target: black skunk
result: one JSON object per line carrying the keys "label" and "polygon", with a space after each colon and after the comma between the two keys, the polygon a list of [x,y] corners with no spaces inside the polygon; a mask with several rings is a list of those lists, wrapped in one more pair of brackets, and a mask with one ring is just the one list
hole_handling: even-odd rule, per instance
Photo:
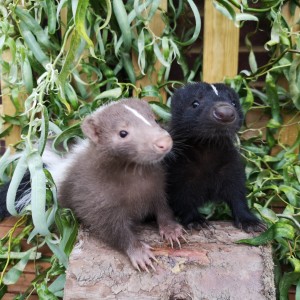
{"label": "black skunk", "polygon": [[254,215],[249,210],[246,199],[245,176],[244,166],[239,151],[235,145],[236,135],[242,124],[243,116],[238,97],[234,90],[223,84],[191,83],[175,91],[171,103],[171,119],[169,128],[174,144],[171,154],[165,159],[167,174],[167,194],[169,203],[175,214],[184,226],[203,226],[206,221],[197,208],[210,201],[225,201],[231,209],[235,226],[246,231],[258,231],[264,229],[263,223]]}

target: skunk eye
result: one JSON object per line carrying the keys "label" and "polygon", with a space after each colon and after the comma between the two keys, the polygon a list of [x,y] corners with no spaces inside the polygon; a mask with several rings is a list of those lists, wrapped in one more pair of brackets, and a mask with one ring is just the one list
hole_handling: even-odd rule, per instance
{"label": "skunk eye", "polygon": [[121,138],[125,138],[128,134],[128,132],[124,130],[121,130],[119,133],[119,134]]}
{"label": "skunk eye", "polygon": [[236,107],[236,103],[237,102],[233,101],[230,103],[235,107]]}
{"label": "skunk eye", "polygon": [[198,101],[194,101],[192,104],[192,107],[195,108],[199,106],[200,105]]}

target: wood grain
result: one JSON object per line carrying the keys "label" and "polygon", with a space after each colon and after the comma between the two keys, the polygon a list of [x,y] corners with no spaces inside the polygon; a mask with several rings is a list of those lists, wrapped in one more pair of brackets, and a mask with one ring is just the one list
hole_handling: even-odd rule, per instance
{"label": "wood grain", "polygon": [[272,255],[271,247],[253,247],[245,245],[239,245],[234,242],[240,239],[253,236],[235,228],[229,222],[215,222],[210,230],[192,231],[186,237],[187,243],[182,242],[182,247],[171,248],[168,244],[162,241],[154,227],[146,227],[140,228],[140,239],[150,245],[157,260],[154,264],[156,271],[140,272],[134,269],[125,255],[92,238],[81,231],[78,243],[73,250],[70,259],[64,296],[64,300],[87,299],[129,299],[158,300],[181,299],[190,300],[194,299],[269,300],[275,300],[275,294]]}
{"label": "wood grain", "polygon": [[233,22],[224,16],[214,8],[212,0],[205,0],[204,15],[204,35],[203,58],[203,81],[211,83],[223,81],[226,76],[232,77],[237,74],[238,66],[239,40],[239,28],[236,27]]}

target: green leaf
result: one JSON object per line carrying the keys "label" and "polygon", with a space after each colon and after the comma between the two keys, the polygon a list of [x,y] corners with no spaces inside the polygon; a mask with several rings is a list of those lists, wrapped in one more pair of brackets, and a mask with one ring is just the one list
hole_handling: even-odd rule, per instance
{"label": "green leaf", "polygon": [[186,46],[190,45],[195,42],[199,35],[201,30],[201,19],[199,11],[197,7],[193,1],[191,0],[187,0],[187,1],[189,5],[192,10],[195,20],[195,27],[193,31],[193,35],[192,36],[188,41],[182,42],[178,40],[175,40],[176,43],[182,46]]}
{"label": "green leaf", "polygon": [[31,66],[29,60],[27,56],[26,56],[23,62],[22,69],[22,79],[26,88],[26,90],[29,94],[32,93],[33,87],[33,78]]}
{"label": "green leaf", "polygon": [[295,57],[290,68],[289,75],[289,88],[292,100],[295,106],[299,111],[300,109],[300,93],[299,84],[297,79],[300,77],[299,73],[300,67],[300,56],[299,54],[295,56]]}
{"label": "green leaf", "polygon": [[276,122],[281,123],[282,121],[282,117],[281,119],[280,112],[279,99],[276,87],[276,84],[273,77],[272,77],[270,73],[268,73],[266,79],[266,92],[268,99],[268,101],[272,111],[272,118],[275,120],[272,122]]}
{"label": "green leaf", "polygon": [[[74,137],[82,136],[82,132],[80,128],[80,122],[69,127],[56,137],[53,142],[53,148],[58,150],[62,142],[66,142],[70,139]],[[65,146],[65,150],[68,150],[67,146]]]}
{"label": "green leaf", "polygon": [[300,273],[300,260],[294,257],[290,257],[289,259],[288,257],[289,262],[291,263],[294,268],[294,272]]}
{"label": "green leaf", "polygon": [[56,256],[59,260],[60,264],[61,263],[66,269],[68,265],[68,258],[66,254],[59,246],[58,241],[54,240],[50,240],[52,239],[48,236],[47,235],[46,239],[45,239],[48,246],[51,250]]}
{"label": "green leaf", "polygon": [[143,87],[143,88],[141,92],[141,97],[154,97],[161,98],[161,94],[160,94],[158,89],[157,87],[152,85],[150,85]]}
{"label": "green leaf", "polygon": [[24,39],[26,43],[26,44],[32,52],[35,58],[45,69],[46,65],[50,63],[50,61],[48,57],[43,51],[40,46],[37,42],[34,36],[30,30],[28,29],[27,24],[22,21],[20,21],[19,26],[20,26],[20,30]]}
{"label": "green leaf", "polygon": [[15,203],[17,191],[22,179],[26,172],[28,167],[27,164],[27,153],[24,151],[21,156],[17,164],[7,192],[7,209],[10,214],[14,216],[18,215],[18,214],[15,208]]}
{"label": "green leaf", "polygon": [[162,52],[165,60],[167,60],[169,57],[170,52],[169,39],[167,37],[163,37],[162,40]]}
{"label": "green leaf", "polygon": [[[3,258],[7,259],[8,257],[11,259],[17,259],[17,260],[21,259],[26,255],[28,251],[24,252],[16,252],[10,251],[12,252],[1,254],[0,255],[0,259],[4,259]],[[42,255],[41,252],[36,252],[31,249],[32,250],[30,253],[29,260],[33,260],[40,259]],[[18,238],[21,242],[22,238],[26,235],[21,234],[21,235],[14,240],[15,244]],[[31,230],[31,225],[30,228]]]}
{"label": "green leaf", "polygon": [[39,152],[41,156],[43,152],[46,145],[49,129],[49,119],[48,112],[46,107],[43,107],[42,118],[41,122],[41,126],[40,130],[41,132],[38,145],[38,150]]}
{"label": "green leaf", "polygon": [[24,270],[26,266],[30,256],[32,252],[32,250],[28,250],[16,265],[15,265],[4,275],[3,279],[3,283],[7,285],[11,285],[16,283],[20,277]]}
{"label": "green leaf", "polygon": [[265,207],[259,208],[259,206],[258,204],[254,204],[254,207],[257,208],[261,216],[266,220],[273,223],[277,222],[279,220],[276,214],[273,210],[270,209]]}
{"label": "green leaf", "polygon": [[46,49],[51,47],[51,44],[49,38],[47,34],[42,28],[39,23],[35,20],[27,10],[20,7],[21,6],[16,6],[15,11],[16,14],[19,18],[22,24],[26,24],[26,30],[27,30],[33,33],[36,37],[39,43]]}
{"label": "green leaf", "polygon": [[271,128],[275,128],[273,129],[280,128],[281,124],[280,122],[272,118],[272,119],[269,120],[266,126],[266,127]]}
{"label": "green leaf", "polygon": [[234,10],[230,4],[227,1],[221,0],[217,1],[213,1],[213,4],[216,9],[217,10],[226,17],[230,20],[235,20],[236,14]]}
{"label": "green leaf", "polygon": [[300,182],[300,166],[294,166],[294,170],[298,181],[299,184]]}
{"label": "green leaf", "polygon": [[137,42],[138,50],[138,64],[142,74],[145,75],[145,69],[146,63],[145,46],[145,39],[144,30],[143,28],[138,36]]}
{"label": "green leaf", "polygon": [[254,21],[258,22],[259,20],[256,16],[251,14],[245,13],[236,13],[235,18],[235,22],[237,26],[237,22],[244,21]]}
{"label": "green leaf", "polygon": [[297,206],[297,204],[296,195],[299,194],[299,191],[294,188],[290,186],[281,185],[279,188],[280,191],[284,192],[290,204]]}
{"label": "green leaf", "polygon": [[7,286],[2,283],[0,285],[0,299],[4,299],[3,298],[5,295],[7,291]]}
{"label": "green leaf", "polygon": [[52,293],[56,296],[59,297],[63,297],[63,292],[66,280],[66,274],[62,274],[56,278],[54,282],[52,282],[48,289]]}
{"label": "green leaf", "polygon": [[65,92],[64,90],[62,84],[59,88],[59,93],[57,95],[58,98],[63,105],[64,103],[64,105],[67,109],[68,114],[70,114],[72,110],[70,105],[68,101],[67,102]]}
{"label": "green leaf", "polygon": [[6,45],[9,47],[12,57],[12,63],[14,63],[15,62],[17,53],[16,44],[15,40],[9,37],[9,38],[6,39],[5,44]]}
{"label": "green leaf", "polygon": [[8,126],[5,130],[4,129],[1,133],[0,131],[0,138],[2,138],[8,135],[9,135],[9,134],[13,128],[13,125]]}
{"label": "green leaf", "polygon": [[5,34],[4,36],[3,34],[0,38],[0,49],[2,49],[4,45],[6,38]]}
{"label": "green leaf", "polygon": [[136,78],[135,73],[132,62],[131,55],[130,57],[129,53],[125,52],[122,51],[120,55],[121,55],[121,60],[124,68],[128,76],[131,83],[135,84],[136,82]]}
{"label": "green leaf", "polygon": [[296,293],[295,298],[296,296],[295,300],[300,300],[300,280],[298,280],[298,282],[296,286]]}
{"label": "green leaf", "polygon": [[97,100],[106,98],[111,99],[115,99],[119,98],[122,94],[122,90],[119,86],[118,88],[111,89],[103,92],[99,94],[99,95],[94,98],[94,101],[98,101]]}
{"label": "green leaf", "polygon": [[46,4],[46,11],[48,19],[47,21],[48,26],[48,30],[49,34],[54,34],[56,30],[56,9],[55,4],[53,0],[45,0]]}
{"label": "green leaf", "polygon": [[270,50],[270,48],[276,45],[280,42],[280,38],[281,28],[280,24],[278,20],[279,19],[275,17],[271,31],[271,40],[269,41],[265,44],[265,48],[268,50]]}
{"label": "green leaf", "polygon": [[294,208],[292,205],[287,205],[284,210],[283,213],[285,215],[290,215],[294,214],[295,209]]}
{"label": "green leaf", "polygon": [[295,234],[295,230],[293,226],[283,222],[277,222],[274,226],[275,231],[274,232],[274,238],[284,238],[292,240],[294,238]]}
{"label": "green leaf", "polygon": [[125,8],[124,3],[122,0],[112,0],[112,5],[114,14],[118,23],[120,29],[122,33],[122,36],[124,44],[124,50],[125,52],[130,51],[132,42],[132,37],[129,19]]}
{"label": "green leaf", "polygon": [[161,103],[154,101],[150,101],[149,104],[156,115],[164,121],[169,121],[171,117],[170,108],[167,106]]}
{"label": "green leaf", "polygon": [[60,247],[68,256],[70,255],[76,241],[78,230],[78,224],[76,219],[70,209],[64,209],[62,210],[58,210],[55,216],[55,222],[57,226],[62,237],[61,241],[60,242]]}
{"label": "green leaf", "polygon": [[254,101],[254,97],[252,91],[249,87],[250,86],[246,85],[246,89],[247,93],[246,97],[242,103],[242,106],[244,113],[248,111],[252,106]]}
{"label": "green leaf", "polygon": [[274,228],[275,230],[275,224],[269,228],[269,229],[258,236],[250,239],[242,239],[238,241],[235,242],[239,244],[242,243],[254,246],[257,246],[266,244],[274,239],[275,233]]}
{"label": "green leaf", "polygon": [[79,103],[77,95],[74,89],[70,83],[68,82],[66,82],[64,87],[65,93],[67,100],[71,105],[74,110],[78,109]]}
{"label": "green leaf", "polygon": [[10,148],[8,147],[3,155],[0,159],[0,181],[5,182],[6,182],[8,178],[5,173],[5,171],[9,164],[17,158],[18,157],[11,159],[10,154]]}
{"label": "green leaf", "polygon": [[292,272],[286,272],[288,273],[284,273],[280,281],[279,286],[279,298],[280,300],[284,300],[288,299],[288,296],[289,290],[292,284],[296,284],[300,279],[300,273]]}
{"label": "green leaf", "polygon": [[72,33],[71,42],[69,43],[73,46],[69,48],[69,49],[63,65],[58,78],[62,85],[63,87],[66,80],[66,79],[69,75],[71,69],[74,63],[75,56],[77,51],[80,44],[80,35],[78,31],[76,30],[75,29]]}
{"label": "green leaf", "polygon": [[263,245],[275,239],[286,238],[291,240],[295,237],[295,232],[294,227],[286,223],[280,222],[275,223],[275,224],[268,228],[269,229],[258,236],[250,239],[243,239],[236,242],[237,243],[243,243],[255,246]]}
{"label": "green leaf", "polygon": [[41,157],[37,151],[33,151],[28,157],[28,167],[30,172],[31,180],[31,195],[32,217],[33,223],[38,233],[44,236],[50,235],[47,224],[46,210],[46,179],[45,174],[43,170],[43,163]]}
{"label": "green leaf", "polygon": [[167,61],[165,59],[159,48],[157,44],[155,42],[154,47],[154,52],[157,58],[162,64],[163,65],[168,68],[169,66],[170,68],[170,63]]}
{"label": "green leaf", "polygon": [[75,24],[76,30],[79,34],[87,43],[89,47],[94,47],[92,40],[89,37],[86,32],[85,25],[85,21],[87,10],[89,4],[89,0],[79,0],[78,3],[75,18]]}
{"label": "green leaf", "polygon": [[251,48],[249,55],[249,62],[250,68],[252,73],[256,73],[257,71],[257,64],[256,60],[255,55],[252,49]]}
{"label": "green leaf", "polygon": [[58,298],[51,292],[49,290],[45,281],[42,282],[38,284],[35,284],[35,286],[39,299],[44,300],[58,300]]}

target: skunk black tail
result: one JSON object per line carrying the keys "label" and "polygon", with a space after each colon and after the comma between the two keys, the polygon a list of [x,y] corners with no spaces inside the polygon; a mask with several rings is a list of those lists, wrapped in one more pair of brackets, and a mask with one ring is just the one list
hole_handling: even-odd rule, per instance
{"label": "skunk black tail", "polygon": [[[21,211],[22,207],[18,207],[18,199],[22,199],[21,198],[30,191],[30,173],[26,172],[22,179],[17,191],[16,198],[16,207],[17,211]],[[10,216],[10,214],[7,209],[6,203],[6,199],[8,190],[10,183],[11,182],[6,183],[0,187],[0,220],[4,219],[6,217]]]}

